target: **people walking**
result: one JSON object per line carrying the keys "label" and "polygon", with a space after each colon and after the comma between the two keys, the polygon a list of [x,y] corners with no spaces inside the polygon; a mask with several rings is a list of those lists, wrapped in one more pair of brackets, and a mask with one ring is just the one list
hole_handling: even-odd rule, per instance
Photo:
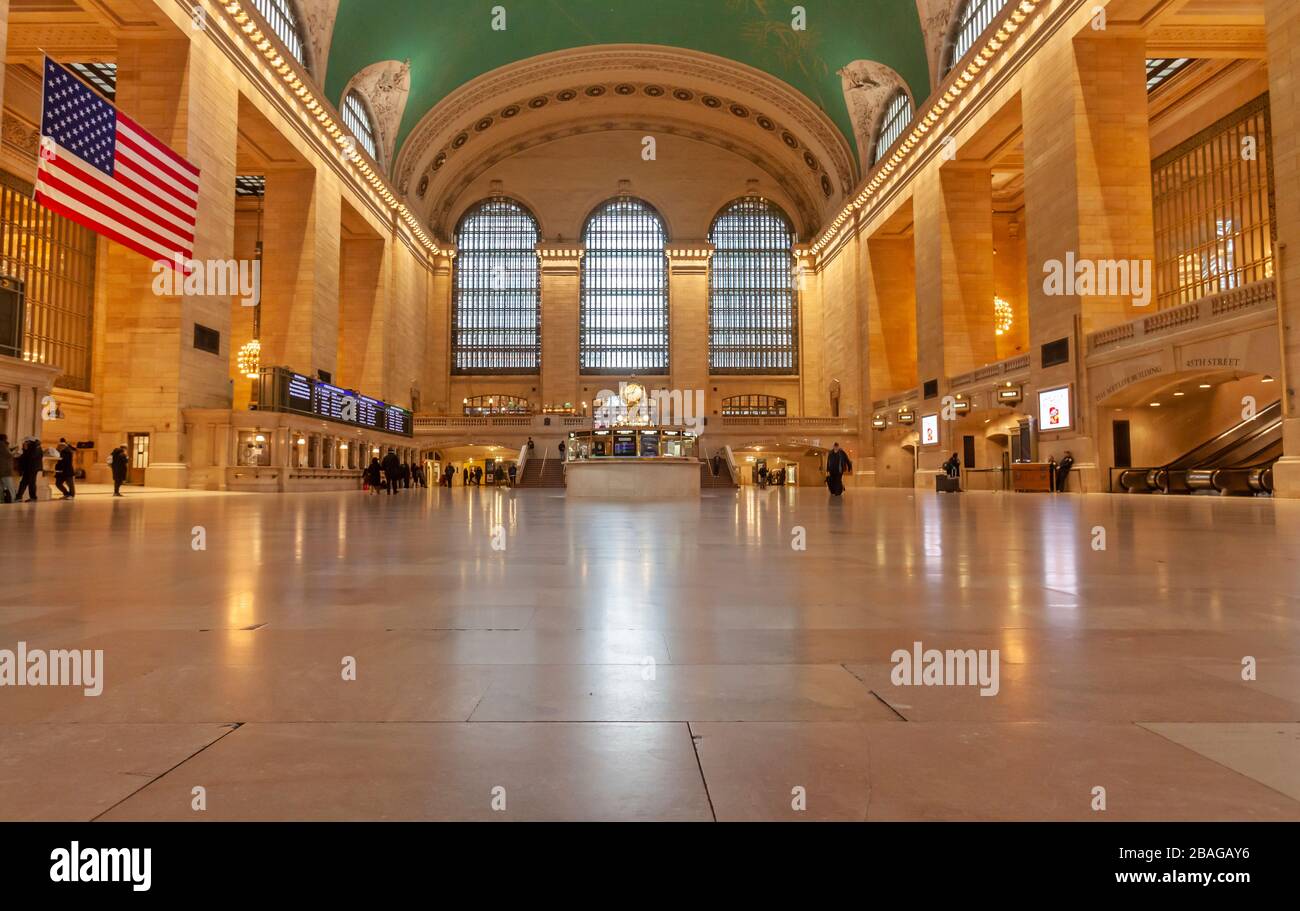
{"label": "people walking", "polygon": [[512,488],[516,486],[517,472],[517,463],[512,463],[509,467],[508,472],[510,485]]}
{"label": "people walking", "polygon": [[38,499],[36,483],[38,477],[43,471],[43,464],[44,454],[39,442],[34,439],[27,439],[24,444],[23,449],[17,460],[20,477],[20,483],[15,498],[15,502],[21,501],[25,489],[29,495],[29,502],[34,502]]}
{"label": "people walking", "polygon": [[122,497],[121,488],[127,479],[128,467],[128,459],[125,447],[118,446],[110,453],[109,462],[114,485],[113,497]]}
{"label": "people walking", "polygon": [[59,456],[55,474],[56,486],[65,500],[75,498],[75,469],[73,459],[76,452],[71,445],[67,443],[66,439],[61,438],[57,446]]}
{"label": "people walking", "polygon": [[370,490],[374,494],[379,494],[383,481],[383,471],[381,463],[377,456],[373,456],[365,471],[366,482]]}
{"label": "people walking", "polygon": [[397,486],[400,479],[402,465],[394,450],[390,448],[382,461],[383,471],[390,495],[395,495],[397,491]]}
{"label": "people walking", "polygon": [[9,444],[7,435],[0,433],[0,501],[7,503],[15,502],[15,485],[14,480],[15,462],[14,453]]}
{"label": "people walking", "polygon": [[827,458],[827,476],[826,483],[832,495],[838,497],[842,495],[844,488],[842,478],[844,474],[852,471],[852,465],[846,454],[836,442]]}

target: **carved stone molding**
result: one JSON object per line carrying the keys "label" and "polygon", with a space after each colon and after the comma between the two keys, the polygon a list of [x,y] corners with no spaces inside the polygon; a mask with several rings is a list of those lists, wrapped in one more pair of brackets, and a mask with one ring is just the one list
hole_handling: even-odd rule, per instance
{"label": "carved stone molding", "polygon": [[924,36],[927,58],[929,64],[932,86],[937,86],[941,83],[943,75],[942,71],[950,45],[954,23],[963,0],[915,0]]}
{"label": "carved stone molding", "polygon": [[900,90],[907,93],[915,110],[915,100],[904,79],[893,69],[879,62],[867,60],[856,60],[839,70],[846,103],[851,115],[858,147],[861,173],[866,173],[870,169],[872,155],[885,110]]}
{"label": "carved stone molding", "polygon": [[340,0],[296,0],[297,10],[310,52],[311,70],[319,84],[323,86],[326,80],[326,69]]}
{"label": "carved stone molding", "polygon": [[564,138],[592,133],[623,130],[669,134],[713,145],[746,159],[769,175],[791,200],[802,233],[807,234],[819,227],[821,209],[808,190],[792,177],[789,169],[765,153],[757,146],[741,142],[731,136],[708,131],[694,124],[661,119],[640,118],[636,119],[587,119],[547,124],[534,133],[516,136],[480,151],[474,160],[439,189],[437,204],[429,211],[428,223],[439,237],[445,239],[451,237],[455,217],[464,206],[463,194],[483,173],[507,158],[532,148]]}
{"label": "carved stone molding", "polygon": [[[391,162],[396,138],[400,124],[410,93],[410,61],[388,60],[370,65],[353,77],[344,90],[344,98],[352,90],[359,92],[369,104],[378,147],[377,161],[386,172]],[[340,109],[343,102],[339,99]]]}
{"label": "carved stone molding", "polygon": [[[736,118],[732,105],[790,135],[786,143],[793,151],[807,151],[825,171],[832,206],[842,199],[855,180],[856,170],[847,141],[827,115],[801,94],[762,71],[712,55],[678,49],[638,45],[615,45],[579,49],[543,55],[492,71],[452,93],[422,119],[403,144],[395,168],[399,190],[408,195],[419,190],[415,175],[427,175],[438,163],[438,154],[452,155],[474,135],[474,128],[489,117],[499,120],[514,104],[525,104],[510,117],[541,109],[526,107],[537,98],[543,108],[573,92],[617,93],[625,80],[637,84],[633,92],[652,85],[665,91],[658,99],[666,106],[676,100],[670,92],[678,88],[690,94],[691,102],[711,104],[720,116]],[[561,81],[571,86],[542,92],[537,86]],[[716,105],[701,100],[706,94]]]}

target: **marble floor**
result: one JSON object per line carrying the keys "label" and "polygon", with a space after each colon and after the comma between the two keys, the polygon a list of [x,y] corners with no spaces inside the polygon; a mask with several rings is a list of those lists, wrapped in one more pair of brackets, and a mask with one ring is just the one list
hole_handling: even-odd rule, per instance
{"label": "marble floor", "polygon": [[[143,495],[0,507],[0,650],[102,649],[102,694],[74,686],[0,686],[0,820],[565,819],[706,820],[1300,820],[1300,503],[1269,500],[854,491],[834,502],[819,488],[706,492],[697,503],[630,504],[566,501],[562,492],[453,488],[382,497],[335,493],[252,496]],[[922,650],[971,650],[994,675],[976,682],[940,661],[930,685],[914,685],[893,660],[920,641]]]}

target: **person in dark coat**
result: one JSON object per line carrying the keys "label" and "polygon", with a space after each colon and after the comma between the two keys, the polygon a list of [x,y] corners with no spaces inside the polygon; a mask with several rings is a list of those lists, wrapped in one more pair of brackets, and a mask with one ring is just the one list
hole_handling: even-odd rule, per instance
{"label": "person in dark coat", "polygon": [[1057,466],[1056,471],[1056,491],[1065,493],[1067,489],[1068,477],[1074,463],[1074,457],[1070,451],[1066,450],[1065,455]]}
{"label": "person in dark coat", "polygon": [[60,439],[57,448],[59,455],[55,473],[56,486],[62,495],[62,499],[70,499],[75,498],[75,469],[73,459],[75,452],[72,446],[67,443],[66,439]]}
{"label": "person in dark coat", "polygon": [[955,451],[942,467],[946,474],[950,478],[955,478],[959,477],[960,471],[960,464],[958,455]]}
{"label": "person in dark coat", "polygon": [[389,494],[394,496],[397,492],[397,487],[401,474],[401,462],[393,449],[389,449],[382,461],[382,466],[386,481]]}
{"label": "person in dark coat", "polygon": [[122,497],[120,489],[127,478],[129,462],[125,448],[119,446],[114,449],[110,455],[109,462],[114,485],[114,497]]}
{"label": "person in dark coat", "polygon": [[34,502],[38,499],[36,486],[37,478],[43,470],[43,461],[44,455],[38,440],[28,440],[24,445],[23,449],[17,461],[20,478],[20,483],[15,498],[15,502],[21,501],[25,489],[29,495],[29,502]]}
{"label": "person in dark coat", "polygon": [[845,452],[835,443],[827,459],[827,476],[826,483],[832,495],[837,497],[843,494],[844,488],[842,478],[844,474],[852,471],[852,465]]}
{"label": "person in dark coat", "polygon": [[512,463],[508,470],[510,486],[512,487],[516,486],[517,474],[517,463]]}
{"label": "person in dark coat", "polygon": [[373,457],[365,471],[366,480],[367,484],[373,492],[378,493],[383,483],[383,471],[381,463],[378,457]]}

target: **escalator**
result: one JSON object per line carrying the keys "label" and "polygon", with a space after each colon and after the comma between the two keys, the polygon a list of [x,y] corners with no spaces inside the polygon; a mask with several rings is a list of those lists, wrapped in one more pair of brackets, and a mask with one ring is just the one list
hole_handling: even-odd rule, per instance
{"label": "escalator", "polygon": [[1282,408],[1279,400],[1249,419],[1205,442],[1164,466],[1126,469],[1119,476],[1120,488],[1128,492],[1185,494],[1199,492],[1246,495],[1272,492],[1272,465],[1282,454]]}

